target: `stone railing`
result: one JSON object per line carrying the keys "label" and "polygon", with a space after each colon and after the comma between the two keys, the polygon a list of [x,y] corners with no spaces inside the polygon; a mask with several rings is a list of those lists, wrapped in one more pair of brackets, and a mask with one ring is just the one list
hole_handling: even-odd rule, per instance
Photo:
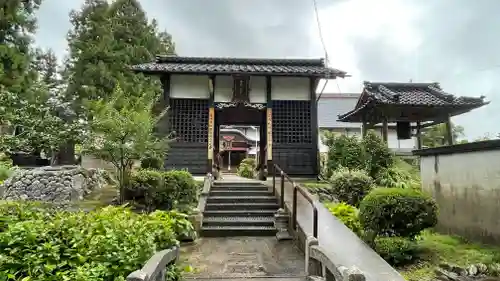
{"label": "stone railing", "polygon": [[211,186],[214,180],[214,178],[212,174],[208,172],[204,179],[203,189],[202,189],[199,200],[197,208],[200,212],[203,212],[205,208],[206,202],[206,200],[209,194]]}
{"label": "stone railing", "polygon": [[158,252],[151,257],[142,268],[131,273],[127,276],[126,281],[166,281],[165,275],[166,275],[167,266],[175,264],[178,258],[179,254],[179,246],[173,246],[175,247]]}
{"label": "stone railing", "polygon": [[345,266],[334,264],[327,256],[320,246],[317,239],[313,237],[309,237],[306,242],[305,255],[305,263],[306,273],[310,280],[342,281],[365,281],[366,279],[365,275],[359,269],[354,266],[349,268]]}

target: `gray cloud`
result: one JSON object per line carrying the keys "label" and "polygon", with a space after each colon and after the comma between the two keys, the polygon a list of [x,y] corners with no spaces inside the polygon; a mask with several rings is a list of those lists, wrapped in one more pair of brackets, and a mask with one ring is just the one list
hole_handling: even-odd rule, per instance
{"label": "gray cloud", "polygon": [[[496,133],[500,131],[495,122],[500,120],[500,83],[495,83],[500,71],[500,67],[491,68],[500,64],[500,38],[497,33],[500,28],[500,17],[495,16],[500,9],[500,0],[471,0],[406,0],[407,4],[412,4],[422,9],[422,15],[413,26],[422,38],[422,43],[415,53],[407,54],[389,43],[384,34],[378,37],[350,37],[346,39],[355,51],[356,64],[360,72],[358,76],[349,79],[360,80],[407,81],[411,79],[441,82],[446,91],[461,95],[486,95],[493,104],[455,119],[457,123],[464,125],[469,136],[476,137],[488,132]],[[324,55],[316,33],[311,33],[315,27],[313,6],[311,0],[255,0],[251,1],[223,0],[163,0],[142,0],[141,2],[149,17],[157,19],[161,27],[172,34],[179,54],[189,56],[290,57],[319,57]],[[40,31],[37,36],[37,41],[40,45],[54,48],[59,55],[65,50],[65,35],[70,27],[68,16],[70,9],[78,8],[84,0],[45,0],[39,13]],[[330,8],[345,0],[318,0],[319,9]],[[337,28],[324,25],[325,36],[334,36]],[[361,19],[354,16],[345,25],[354,24]],[[329,46],[333,51],[335,46]]]}
{"label": "gray cloud", "polygon": [[[416,23],[415,27],[422,37],[422,42],[416,53],[410,56],[399,53],[397,49],[388,45],[383,38],[358,38],[353,40],[352,44],[356,51],[357,64],[361,72],[362,79],[369,80],[383,80],[406,81],[415,76],[420,80],[441,82],[446,91],[459,95],[470,95],[474,96],[485,95],[492,103],[485,107],[455,118],[456,122],[464,126],[468,136],[473,138],[482,135],[486,132],[497,134],[500,130],[497,124],[500,119],[500,84],[495,81],[500,73],[500,38],[497,33],[500,28],[500,19],[497,15],[500,8],[500,1],[490,0],[475,1],[461,0],[443,0],[439,1],[425,0],[412,0],[422,8],[422,15]],[[414,62],[418,60],[418,67]]]}

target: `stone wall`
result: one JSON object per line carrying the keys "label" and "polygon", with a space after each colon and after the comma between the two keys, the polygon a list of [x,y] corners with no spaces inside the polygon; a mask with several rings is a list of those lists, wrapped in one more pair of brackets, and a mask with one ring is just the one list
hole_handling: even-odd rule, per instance
{"label": "stone wall", "polygon": [[101,170],[95,169],[86,169],[76,166],[62,166],[58,167],[45,167],[28,170],[24,170],[20,169],[14,172],[12,176],[3,183],[0,187],[0,198],[6,200],[24,200],[39,201],[59,203],[81,200],[87,195],[95,189],[101,188],[107,181],[107,174]]}
{"label": "stone wall", "polygon": [[422,188],[432,194],[439,207],[438,223],[437,229],[442,232],[459,235],[475,241],[487,243],[500,243],[500,226],[498,219],[500,208],[500,140],[490,140],[414,151],[420,158]]}

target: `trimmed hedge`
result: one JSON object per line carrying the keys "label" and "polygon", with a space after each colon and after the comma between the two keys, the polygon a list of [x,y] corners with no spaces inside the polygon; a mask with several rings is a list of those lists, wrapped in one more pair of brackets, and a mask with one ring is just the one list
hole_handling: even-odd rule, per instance
{"label": "trimmed hedge", "polygon": [[393,266],[400,266],[408,264],[419,258],[421,250],[417,242],[403,237],[380,237],[375,239],[375,251],[386,261]]}
{"label": "trimmed hedge", "polygon": [[419,234],[424,229],[435,226],[437,222],[437,205],[434,199],[427,195],[417,190],[412,189],[390,188],[375,188],[361,202],[359,215],[360,221],[364,229],[369,231],[378,236],[397,236],[413,238]]}
{"label": "trimmed hedge", "polygon": [[369,193],[373,186],[373,181],[371,177],[367,173],[362,170],[356,170],[340,169],[334,173],[330,180],[333,195],[340,201],[348,204],[357,207],[363,198]]}

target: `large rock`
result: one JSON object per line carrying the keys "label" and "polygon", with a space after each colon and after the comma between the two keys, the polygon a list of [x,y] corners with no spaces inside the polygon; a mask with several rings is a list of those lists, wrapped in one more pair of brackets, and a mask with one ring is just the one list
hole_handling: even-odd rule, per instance
{"label": "large rock", "polygon": [[0,194],[2,199],[7,200],[28,200],[33,201],[56,202],[60,203],[81,200],[87,195],[95,189],[101,188],[106,182],[107,177],[102,170],[94,169],[85,169],[78,166],[64,166],[52,167],[43,167],[30,170],[18,170],[0,186],[0,190],[3,190],[3,195]]}
{"label": "large rock", "polygon": [[445,264],[441,264],[436,271],[436,280],[443,281],[500,281],[500,278],[493,276],[498,276],[500,268],[498,264],[492,264],[488,266],[484,264],[474,264],[464,267],[460,267],[455,265]]}

